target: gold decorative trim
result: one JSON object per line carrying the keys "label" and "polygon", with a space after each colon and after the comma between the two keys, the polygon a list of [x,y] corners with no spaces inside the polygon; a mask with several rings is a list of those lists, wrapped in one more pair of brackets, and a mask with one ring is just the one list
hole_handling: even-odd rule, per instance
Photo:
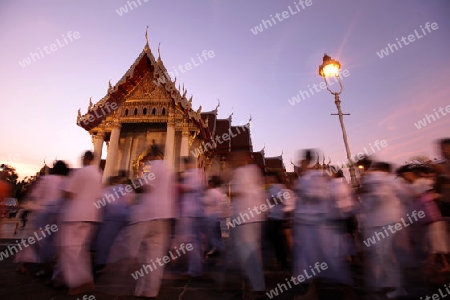
{"label": "gold decorative trim", "polygon": [[189,147],[190,149],[192,145],[196,138],[200,132],[201,131],[197,129],[197,130],[193,132],[193,135],[189,137]]}

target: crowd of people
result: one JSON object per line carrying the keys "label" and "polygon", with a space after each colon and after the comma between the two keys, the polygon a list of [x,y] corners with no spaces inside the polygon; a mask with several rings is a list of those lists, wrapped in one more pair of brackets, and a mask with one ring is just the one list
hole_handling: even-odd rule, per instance
{"label": "crowd of people", "polygon": [[[365,288],[385,294],[390,298],[406,295],[404,272],[406,268],[423,264],[429,272],[450,272],[450,251],[446,218],[450,215],[450,138],[439,141],[439,148],[444,159],[441,163],[408,164],[394,170],[391,164],[366,157],[358,162],[360,173],[358,186],[351,186],[337,167],[327,167],[315,164],[318,154],[313,150],[305,150],[301,153],[295,181],[289,181],[285,174],[270,172],[263,174],[258,166],[254,164],[250,153],[241,151],[231,152],[227,158],[227,167],[220,175],[207,178],[203,169],[197,167],[195,159],[188,157],[183,158],[183,171],[177,176],[165,161],[156,146],[152,147],[143,173],[138,175],[146,180],[137,188],[129,188],[135,184],[123,174],[109,178],[106,186],[101,183],[102,176],[91,151],[84,152],[82,168],[71,171],[63,161],[56,161],[49,175],[42,176],[28,195],[28,209],[33,210],[31,226],[37,230],[56,223],[58,229],[56,233],[15,254],[19,272],[24,272],[28,262],[41,263],[43,268],[36,276],[51,275],[48,284],[57,287],[66,286],[70,295],[82,295],[95,290],[94,277],[111,271],[111,266],[127,259],[135,260],[145,273],[136,273],[134,296],[155,299],[159,293],[165,266],[178,256],[186,255],[186,276],[194,277],[203,276],[205,261],[212,257],[220,257],[222,263],[228,264],[231,251],[251,286],[249,297],[264,298],[267,292],[264,273],[267,262],[261,249],[269,249],[280,268],[294,278],[303,292],[297,299],[312,299],[317,292],[317,281],[341,285],[351,288],[354,284],[350,263],[364,257]],[[323,264],[327,267],[316,273],[314,266]],[[109,199],[104,205],[97,205],[100,198]],[[224,239],[229,236],[232,247],[227,247]]]}

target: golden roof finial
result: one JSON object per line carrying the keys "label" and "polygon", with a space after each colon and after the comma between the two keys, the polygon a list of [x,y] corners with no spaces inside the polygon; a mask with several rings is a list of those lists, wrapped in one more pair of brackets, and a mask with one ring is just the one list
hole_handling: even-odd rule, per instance
{"label": "golden roof finial", "polygon": [[92,101],[92,97],[90,97],[88,109],[90,110],[91,109],[93,105]]}
{"label": "golden roof finial", "polygon": [[149,46],[148,35],[148,30],[149,26],[147,25],[145,34],[146,44],[147,48]]}
{"label": "golden roof finial", "polygon": [[214,110],[214,111],[217,115],[218,108],[220,107],[220,99],[216,99],[218,100],[218,103],[215,109]]}
{"label": "golden roof finial", "polygon": [[161,43],[159,43],[158,46],[158,60],[161,61],[160,48]]}

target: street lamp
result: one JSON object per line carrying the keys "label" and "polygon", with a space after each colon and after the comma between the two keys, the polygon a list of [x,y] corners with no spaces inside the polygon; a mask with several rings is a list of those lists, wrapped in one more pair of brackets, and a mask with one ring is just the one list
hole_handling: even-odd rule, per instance
{"label": "street lamp", "polygon": [[[341,66],[339,62],[333,59],[326,54],[324,54],[323,61],[322,65],[319,66],[319,75],[323,77],[326,84],[327,89],[335,98],[335,102],[337,109],[341,127],[348,160],[350,164],[349,169],[351,179],[351,183],[353,187],[357,187],[357,182],[352,157],[351,159],[351,154],[347,139],[347,135],[344,124],[343,119],[343,115],[340,104],[341,102],[339,96],[342,91],[342,85],[339,74],[339,70]],[[327,78],[331,77],[336,77],[339,84],[339,91],[334,92],[329,88],[329,84]]]}

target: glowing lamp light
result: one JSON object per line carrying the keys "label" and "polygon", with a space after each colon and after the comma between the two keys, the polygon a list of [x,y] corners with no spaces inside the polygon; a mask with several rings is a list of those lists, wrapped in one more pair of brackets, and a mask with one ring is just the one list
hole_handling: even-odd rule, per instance
{"label": "glowing lamp light", "polygon": [[339,72],[341,66],[339,62],[335,60],[334,60],[329,56],[325,53],[323,59],[323,64],[319,66],[319,75],[325,78],[328,77],[338,76],[338,72]]}

